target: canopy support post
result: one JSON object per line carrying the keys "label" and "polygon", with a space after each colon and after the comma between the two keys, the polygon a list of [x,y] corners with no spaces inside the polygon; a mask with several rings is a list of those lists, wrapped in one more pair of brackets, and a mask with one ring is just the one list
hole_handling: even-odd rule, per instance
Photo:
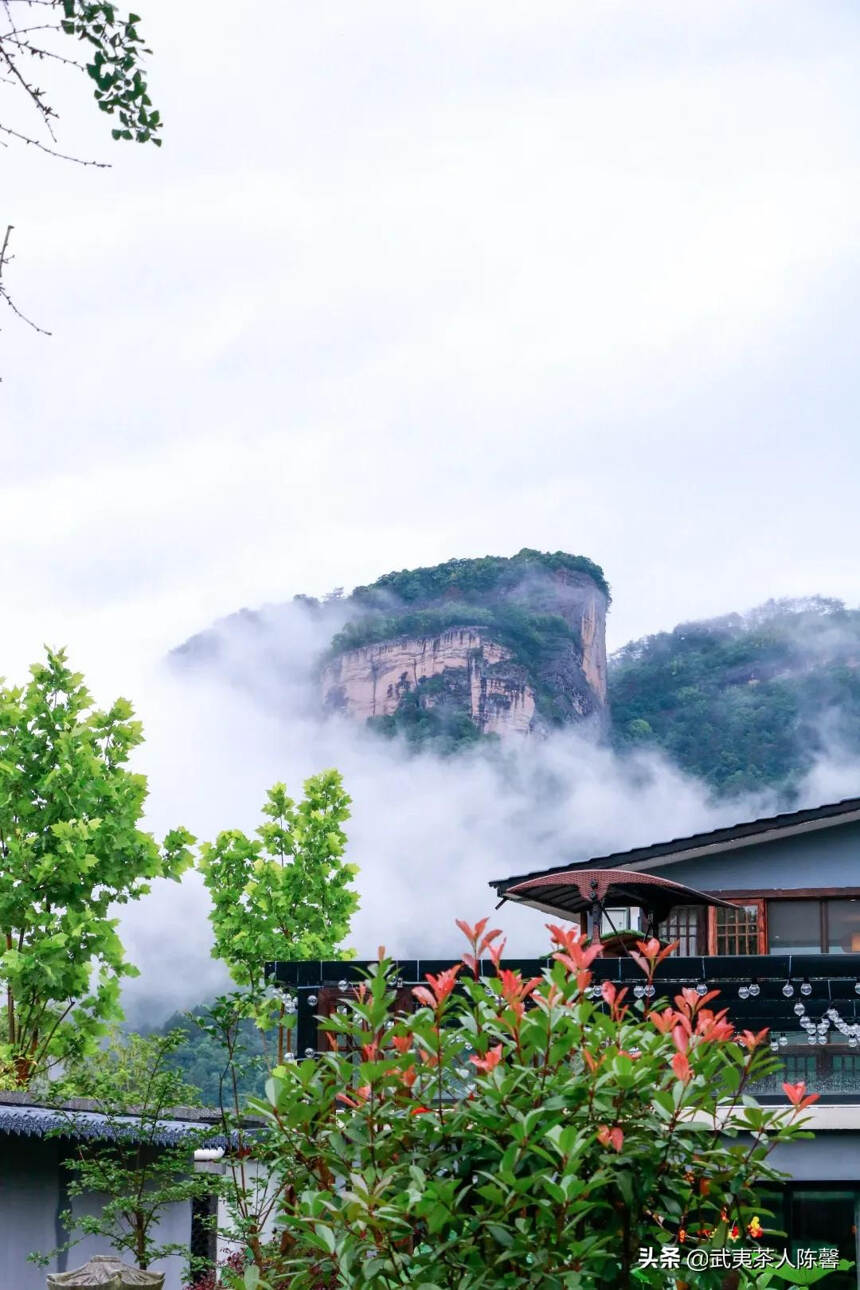
{"label": "canopy support post", "polygon": [[601,920],[601,902],[597,894],[598,885],[596,879],[591,879],[590,886],[590,904],[588,916],[588,932],[589,938],[592,943],[600,940]]}

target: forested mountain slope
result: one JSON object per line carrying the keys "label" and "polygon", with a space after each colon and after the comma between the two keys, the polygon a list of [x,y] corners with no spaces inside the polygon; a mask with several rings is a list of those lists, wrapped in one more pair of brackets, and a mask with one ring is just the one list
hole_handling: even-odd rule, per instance
{"label": "forested mountain slope", "polygon": [[825,750],[847,755],[860,752],[860,610],[849,610],[839,601],[815,597],[799,601],[771,601],[750,613],[691,623],[629,643],[609,660],[609,698],[614,742],[620,747],[657,746],[683,769],[707,780],[721,795],[773,786],[789,789]]}

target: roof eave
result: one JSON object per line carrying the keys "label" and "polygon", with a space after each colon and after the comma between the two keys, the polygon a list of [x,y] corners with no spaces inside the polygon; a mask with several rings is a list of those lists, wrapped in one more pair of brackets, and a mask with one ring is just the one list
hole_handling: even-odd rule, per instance
{"label": "roof eave", "polygon": [[856,797],[812,809],[750,821],[700,834],[576,862],[568,862],[550,868],[490,881],[489,885],[502,897],[508,888],[537,875],[576,869],[621,867],[636,870],[646,870],[706,856],[721,854],[746,847],[860,821],[860,799]]}

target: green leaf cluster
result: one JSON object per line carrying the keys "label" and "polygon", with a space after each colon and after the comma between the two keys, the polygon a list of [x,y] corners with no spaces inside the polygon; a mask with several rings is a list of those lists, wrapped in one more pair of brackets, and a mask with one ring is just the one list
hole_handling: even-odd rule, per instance
{"label": "green leaf cluster", "polygon": [[602,569],[587,557],[559,551],[551,553],[523,547],[516,555],[509,557],[490,556],[474,559],[454,559],[435,566],[389,573],[380,577],[372,584],[356,587],[352,594],[354,600],[384,603],[385,597],[394,597],[405,603],[451,597],[467,598],[470,593],[500,592],[515,586],[532,572],[565,570],[586,575],[609,597],[609,587]]}
{"label": "green leaf cluster", "polygon": [[[804,1133],[795,1109],[761,1108],[747,1092],[750,1081],[770,1074],[774,1061],[767,1046],[724,1033],[694,992],[679,1005],[694,1033],[681,1041],[649,1015],[644,1004],[594,1001],[587,971],[558,955],[541,977],[527,983],[514,971],[469,978],[462,963],[455,988],[447,973],[427,980],[414,1015],[395,1011],[394,965],[383,960],[360,989],[321,1024],[334,1050],[277,1068],[256,1111],[265,1117],[288,1163],[276,1245],[270,1256],[269,1283],[297,1290],[378,1290],[422,1286],[446,1290],[584,1290],[665,1285],[665,1271],[635,1268],[640,1246],[723,1245],[757,1216],[767,1219],[761,1186],[780,1177],[767,1161],[771,1147]],[[696,1275],[697,1288],[717,1290],[724,1274],[716,1269]],[[687,1075],[673,1065],[686,1045]]]}
{"label": "green leaf cluster", "polygon": [[64,651],[48,651],[45,662],[33,666],[29,683],[21,688],[0,687],[0,1071],[7,1082],[25,1088],[35,1075],[60,1061],[72,1062],[93,1051],[110,1023],[120,1019],[119,990],[121,979],[137,972],[125,959],[112,908],[147,895],[153,878],[178,878],[191,862],[191,837],[183,828],[170,832],[162,845],[138,827],[147,791],[145,777],[128,769],[129,758],[143,737],[128,701],[119,698],[106,712],[94,709],[81,675],[69,669]]}
{"label": "green leaf cluster", "polygon": [[118,118],[119,125],[111,131],[114,138],[161,146],[160,132],[162,123],[159,111],[152,107],[142,61],[150,53],[138,31],[140,16],[134,13],[124,14],[116,5],[105,0],[62,0],[63,18],[60,29],[67,35],[90,45],[91,61],[86,64],[86,72],[94,83],[94,97],[101,111]]}
{"label": "green leaf cluster", "polygon": [[349,800],[338,772],[330,769],[306,780],[304,797],[298,804],[287,795],[285,785],[279,783],[269,790],[263,810],[266,819],[252,838],[237,830],[220,833],[214,843],[201,845],[199,866],[212,899],[211,920],[215,935],[213,955],[224,960],[238,984],[257,988],[263,985],[264,963],[281,960],[331,958],[348,933],[351,916],[358,907],[358,897],[351,883],[358,869],[343,859],[347,838],[342,826],[349,816]]}

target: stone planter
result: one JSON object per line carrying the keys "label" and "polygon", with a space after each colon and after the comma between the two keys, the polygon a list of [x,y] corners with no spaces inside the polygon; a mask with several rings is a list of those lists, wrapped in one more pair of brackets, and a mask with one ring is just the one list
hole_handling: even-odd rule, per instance
{"label": "stone planter", "polygon": [[165,1274],[141,1270],[125,1263],[114,1255],[96,1255],[85,1265],[69,1272],[49,1274],[47,1278],[47,1290],[87,1290],[91,1287],[99,1287],[104,1290],[163,1290]]}

